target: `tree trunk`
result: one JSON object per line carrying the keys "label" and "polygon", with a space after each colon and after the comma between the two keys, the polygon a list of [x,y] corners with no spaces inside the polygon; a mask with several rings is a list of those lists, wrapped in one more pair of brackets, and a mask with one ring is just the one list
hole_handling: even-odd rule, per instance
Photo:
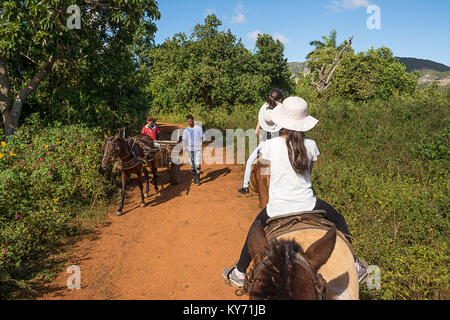
{"label": "tree trunk", "polygon": [[5,135],[7,137],[13,134],[19,125],[19,121],[22,110],[23,104],[27,97],[36,90],[41,82],[50,71],[53,64],[54,64],[55,60],[51,55],[41,68],[41,69],[27,84],[27,85],[20,90],[14,100],[11,107],[11,95],[9,85],[9,80],[6,68],[6,61],[0,57],[0,110],[1,108],[4,123]]}
{"label": "tree trunk", "polygon": [[6,114],[8,110],[10,110],[11,101],[10,94],[10,86],[9,79],[6,66],[6,61],[0,55],[0,111],[2,112],[3,122],[6,123]]}
{"label": "tree trunk", "polygon": [[312,82],[320,96],[331,84],[331,79],[334,73],[339,65],[344,53],[349,49],[352,43],[353,35],[347,43],[340,52],[336,55],[334,60],[330,67],[329,66],[328,71],[325,64],[319,69],[317,69],[319,76],[319,81],[317,84],[313,79]]}

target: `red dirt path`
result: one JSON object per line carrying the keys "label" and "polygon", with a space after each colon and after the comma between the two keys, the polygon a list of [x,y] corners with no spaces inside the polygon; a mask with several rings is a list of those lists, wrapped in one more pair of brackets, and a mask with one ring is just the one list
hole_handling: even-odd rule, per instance
{"label": "red dirt path", "polygon": [[[108,217],[107,222],[98,228],[97,232],[76,244],[75,253],[76,258],[66,262],[67,266],[78,265],[81,270],[81,290],[69,290],[65,284],[69,276],[64,269],[53,283],[49,285],[48,292],[40,299],[187,299],[192,300],[201,299],[214,300],[237,299],[247,299],[247,296],[237,297],[234,293],[235,289],[226,285],[221,275],[222,270],[237,260],[248,230],[254,218],[259,212],[257,197],[253,195],[240,195],[236,190],[241,187],[243,176],[243,165],[207,165],[203,164],[201,186],[192,185],[188,164],[181,167],[181,183],[177,185],[170,185],[167,169],[160,170],[159,184],[162,189],[157,195],[151,185],[151,196],[146,199],[147,207],[139,208],[139,191],[137,187],[128,191],[124,209],[124,215],[119,217],[114,216],[114,210]],[[167,134],[181,125],[159,124],[163,134],[162,139],[168,139]]]}

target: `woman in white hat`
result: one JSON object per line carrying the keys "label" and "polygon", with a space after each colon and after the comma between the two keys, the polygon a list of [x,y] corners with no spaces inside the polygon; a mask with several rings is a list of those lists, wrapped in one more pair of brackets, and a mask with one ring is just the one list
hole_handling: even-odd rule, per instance
{"label": "woman in white hat", "polygon": [[[289,97],[274,109],[271,117],[274,123],[283,128],[281,136],[269,140],[262,146],[261,153],[262,158],[270,161],[270,173],[269,200],[266,206],[256,218],[254,224],[258,219],[265,228],[267,219],[275,216],[311,210],[325,210],[327,214],[326,218],[334,223],[337,229],[346,235],[350,236],[344,217],[325,201],[315,197],[311,185],[310,178],[314,162],[320,153],[314,140],[305,138],[305,132],[310,130],[317,124],[318,120],[309,115],[306,101],[299,97]],[[243,286],[245,279],[245,273],[251,261],[251,257],[247,245],[247,239],[241,252],[241,256],[235,267],[224,270],[223,276],[236,286]],[[359,280],[362,281],[367,275],[367,263],[357,260],[356,268],[358,272]],[[351,239],[347,238],[351,244]]]}
{"label": "woman in white hat", "polygon": [[271,118],[271,114],[274,108],[278,106],[285,98],[285,94],[279,89],[272,89],[265,103],[261,107],[258,114],[258,123],[256,128],[255,133],[258,137],[261,128],[265,131],[263,135],[262,140],[249,157],[247,161],[244,176],[243,187],[237,191],[240,193],[245,194],[249,194],[249,185],[251,174],[251,169],[253,162],[258,158],[258,153],[261,149],[263,145],[267,140],[271,139],[272,136],[276,136],[281,129],[281,127],[274,123]]}

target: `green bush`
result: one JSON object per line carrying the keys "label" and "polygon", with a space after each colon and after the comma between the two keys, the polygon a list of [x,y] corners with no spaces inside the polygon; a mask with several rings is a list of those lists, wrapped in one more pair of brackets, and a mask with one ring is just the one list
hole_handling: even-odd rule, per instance
{"label": "green bush", "polygon": [[[51,248],[58,244],[64,237],[79,234],[78,218],[84,208],[113,194],[113,187],[105,178],[100,168],[101,156],[100,148],[102,140],[100,131],[77,125],[67,126],[56,124],[52,127],[42,127],[34,116],[29,124],[23,126],[5,142],[1,142],[0,153],[0,283],[5,283],[12,280],[21,281],[31,280],[39,272],[37,268]],[[0,295],[7,294],[0,291]]]}
{"label": "green bush", "polygon": [[379,291],[368,290],[362,285],[362,299],[449,299],[448,284],[448,232],[450,225],[447,213],[449,209],[448,188],[449,101],[444,94],[422,92],[412,96],[395,96],[388,100],[375,100],[371,102],[357,103],[344,100],[331,100],[327,105],[320,101],[310,106],[310,113],[321,121],[308,135],[317,142],[321,155],[314,169],[312,180],[315,194],[336,207],[345,217],[355,241],[355,252],[370,264],[379,266],[381,273],[381,287]]}

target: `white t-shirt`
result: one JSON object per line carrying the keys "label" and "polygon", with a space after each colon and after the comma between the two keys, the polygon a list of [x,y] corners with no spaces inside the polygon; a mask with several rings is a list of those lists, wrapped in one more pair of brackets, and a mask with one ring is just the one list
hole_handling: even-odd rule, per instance
{"label": "white t-shirt", "polygon": [[[289,160],[286,139],[281,137],[277,137],[269,140],[264,143],[261,150],[261,154],[262,158],[270,161],[270,171],[269,200],[266,208],[268,216],[271,217],[304,211],[314,210],[316,200],[311,187],[310,174],[309,170],[302,175],[296,173],[293,168]],[[317,157],[320,153],[314,140],[309,139],[305,139],[304,142],[307,152],[309,161],[317,161]]]}
{"label": "white t-shirt", "polygon": [[188,151],[201,151],[202,149],[202,143],[205,139],[204,134],[202,129],[199,125],[195,125],[194,128],[186,127],[183,132],[183,145],[188,147]]}

